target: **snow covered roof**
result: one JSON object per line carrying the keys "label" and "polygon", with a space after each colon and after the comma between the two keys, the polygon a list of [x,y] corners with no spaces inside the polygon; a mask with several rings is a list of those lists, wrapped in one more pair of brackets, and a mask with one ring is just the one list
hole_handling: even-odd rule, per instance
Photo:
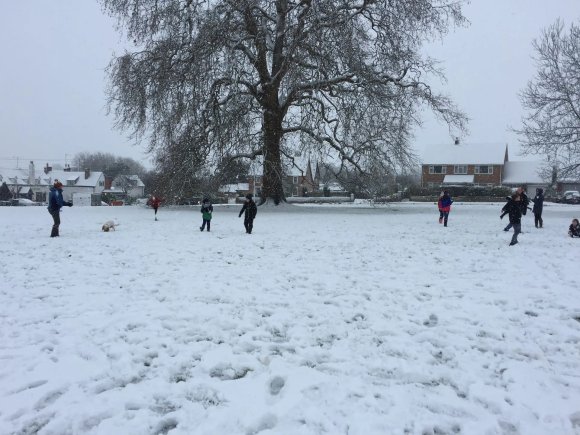
{"label": "snow covered roof", "polygon": [[542,163],[537,161],[517,161],[505,163],[502,184],[542,184],[547,182],[543,179],[539,175]]}
{"label": "snow covered roof", "polygon": [[85,171],[72,171],[55,170],[48,172],[47,176],[51,179],[52,183],[55,179],[64,180],[76,181],[75,186],[86,187],[96,187],[98,184],[100,179],[104,177],[102,172],[96,171],[91,171],[88,178],[85,178]]}
{"label": "snow covered roof", "polygon": [[[115,185],[119,184],[122,179],[121,177],[124,177],[128,182],[128,184],[130,184],[132,188],[141,187],[145,187],[144,183],[142,181],[139,177],[138,175],[126,175],[122,174],[124,175],[119,175],[114,179],[112,184]],[[123,183],[125,183],[124,180]]]}
{"label": "snow covered roof", "polygon": [[[29,185],[29,169],[12,169],[0,168],[0,184],[5,182],[9,185]],[[35,183],[33,184],[40,185],[47,184],[39,174],[35,172]]]}
{"label": "snow covered roof", "polygon": [[474,175],[446,175],[443,180],[443,184],[472,184],[474,181]]}
{"label": "snow covered roof", "polygon": [[335,182],[330,182],[332,183],[319,183],[319,190],[323,190],[324,188],[328,188],[329,191],[334,192],[344,192],[345,190],[339,183]]}
{"label": "snow covered roof", "polygon": [[485,144],[449,144],[431,145],[426,148],[421,157],[423,164],[447,164],[451,165],[468,164],[493,164],[500,165],[504,163],[508,147],[507,144],[497,143],[487,143]]}
{"label": "snow covered roof", "polygon": [[224,193],[234,193],[240,191],[248,191],[249,189],[249,183],[235,183],[233,184],[228,184],[223,186],[218,189],[219,192]]}
{"label": "snow covered roof", "polygon": [[136,183],[135,187],[145,187],[144,183],[142,181],[139,177],[138,175],[132,175],[128,176],[128,178]]}
{"label": "snow covered roof", "polygon": [[[36,167],[34,174],[35,179],[33,185],[47,187],[51,186],[55,179],[59,179],[63,182],[68,181],[76,181],[75,186],[90,187],[96,187],[103,176],[103,172],[91,171],[88,178],[85,179],[85,171],[73,171],[55,170],[45,173],[43,168]],[[18,168],[14,169],[0,168],[0,180],[10,185],[29,185],[30,168]]]}

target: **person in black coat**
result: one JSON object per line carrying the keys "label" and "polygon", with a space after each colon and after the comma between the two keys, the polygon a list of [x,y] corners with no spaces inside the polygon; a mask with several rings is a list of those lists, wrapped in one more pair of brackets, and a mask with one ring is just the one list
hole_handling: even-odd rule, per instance
{"label": "person in black coat", "polygon": [[244,213],[244,224],[246,231],[246,233],[251,234],[253,227],[253,222],[256,216],[257,212],[257,206],[253,199],[252,194],[246,194],[246,200],[239,214],[239,218]]}
{"label": "person in black coat", "polygon": [[[515,194],[519,196],[518,204],[520,208],[521,213],[522,217],[526,215],[528,207],[530,201],[527,195],[526,195],[524,187],[520,187],[516,190]],[[513,224],[510,222],[504,229],[504,231],[508,231],[512,228]],[[509,201],[511,197],[506,197],[506,200]],[[521,233],[521,226],[520,231]],[[521,220],[520,223],[521,225]]]}
{"label": "person in black coat", "polygon": [[542,215],[544,198],[543,189],[538,187],[536,190],[536,194],[532,201],[534,203],[532,211],[534,215],[535,225],[536,228],[543,228],[543,222]]}
{"label": "person in black coat", "polygon": [[509,216],[510,225],[514,228],[514,233],[510,243],[510,247],[518,243],[517,237],[521,230],[521,219],[522,213],[521,204],[521,200],[520,196],[516,192],[512,196],[507,198],[508,200],[502,209],[502,213],[500,216],[501,220],[507,213]]}
{"label": "person in black coat", "polygon": [[530,200],[526,193],[525,189],[523,187],[519,187],[521,188],[518,188],[516,193],[519,195],[520,199],[519,206],[520,204],[521,211],[523,216],[525,216],[530,202]]}
{"label": "person in black coat", "polygon": [[62,194],[62,190],[63,184],[57,179],[53,182],[53,187],[50,188],[48,202],[48,210],[51,215],[53,219],[53,224],[51,233],[50,237],[59,237],[60,215],[60,209],[65,205],[71,207],[73,202],[64,201]]}

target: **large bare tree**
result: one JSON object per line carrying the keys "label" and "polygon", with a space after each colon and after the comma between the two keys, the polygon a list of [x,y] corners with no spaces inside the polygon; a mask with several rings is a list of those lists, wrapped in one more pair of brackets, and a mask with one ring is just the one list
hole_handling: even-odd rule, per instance
{"label": "large bare tree", "polygon": [[561,177],[580,177],[580,25],[572,24],[567,32],[562,21],[558,21],[542,31],[540,38],[533,41],[534,58],[537,66],[537,73],[520,95],[523,107],[528,111],[522,120],[522,128],[515,131],[520,134],[523,151],[528,154],[540,154],[546,156],[550,164],[547,173],[553,170]]}
{"label": "large bare tree", "polygon": [[283,202],[283,160],[291,161],[298,152],[329,158],[363,172],[372,163],[383,162],[387,166],[408,164],[412,157],[409,148],[413,125],[420,122],[419,112],[426,105],[451,127],[464,128],[465,118],[446,96],[433,91],[426,80],[443,78],[435,60],[421,54],[421,46],[427,40],[443,36],[450,26],[464,23],[460,1],[452,0],[100,0],[106,11],[118,19],[119,25],[136,49],[112,60],[109,67],[111,107],[121,128],[131,129],[136,136],[149,139],[149,151],[177,163],[172,176],[187,179],[188,168],[219,161],[225,157],[259,159],[263,166],[262,201]]}

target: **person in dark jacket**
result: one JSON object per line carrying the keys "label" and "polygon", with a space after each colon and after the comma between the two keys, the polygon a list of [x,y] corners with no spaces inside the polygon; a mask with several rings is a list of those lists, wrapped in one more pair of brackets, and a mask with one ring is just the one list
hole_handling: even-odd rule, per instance
{"label": "person in dark jacket", "polygon": [[438,202],[438,208],[440,213],[439,224],[444,223],[444,226],[447,227],[449,212],[450,214],[450,208],[453,201],[448,191],[446,190],[441,193]]}
{"label": "person in dark jacket", "polygon": [[[518,203],[520,208],[521,214],[522,216],[526,215],[528,207],[530,201],[528,197],[525,192],[525,189],[522,187],[518,187],[515,193],[516,194],[518,195],[520,199]],[[509,231],[512,227],[512,223],[510,222],[504,229],[505,232]],[[506,197],[506,200],[510,201],[510,197]],[[521,221],[520,220],[520,224],[521,226]],[[521,227],[520,228],[520,233],[521,231]]]}
{"label": "person in dark jacket", "polygon": [[530,202],[529,198],[526,193],[525,189],[523,187],[519,187],[516,193],[519,195],[520,199],[520,206],[522,214],[524,217],[526,215],[528,207]]}
{"label": "person in dark jacket", "polygon": [[210,198],[204,198],[202,202],[202,205],[201,210],[203,222],[199,230],[203,232],[206,225],[207,223],[207,231],[210,232],[210,228],[213,210],[213,207],[209,199]]}
{"label": "person in dark jacket", "polygon": [[244,224],[246,231],[246,233],[251,234],[253,227],[253,222],[256,216],[257,212],[257,206],[253,199],[252,194],[246,194],[246,200],[239,214],[239,218],[244,213]]}
{"label": "person in dark jacket", "polygon": [[521,219],[522,213],[521,204],[521,200],[520,196],[516,192],[512,196],[507,198],[508,200],[502,209],[502,213],[500,216],[501,220],[507,213],[509,216],[510,226],[514,227],[514,233],[510,243],[510,247],[518,243],[517,237],[521,230]]}
{"label": "person in dark jacket", "polygon": [[543,189],[538,187],[536,190],[536,194],[532,201],[534,203],[532,211],[534,215],[535,227],[538,228],[543,228],[543,222],[542,215],[544,198]]}
{"label": "person in dark jacket", "polygon": [[71,207],[73,202],[64,201],[62,194],[62,190],[63,184],[56,178],[52,186],[49,190],[48,206],[48,210],[51,215],[53,219],[53,224],[51,233],[50,237],[59,237],[60,215],[60,209],[65,205]]}
{"label": "person in dark jacket", "polygon": [[573,219],[571,225],[570,224],[568,235],[569,233],[570,237],[580,237],[580,224],[578,219]]}

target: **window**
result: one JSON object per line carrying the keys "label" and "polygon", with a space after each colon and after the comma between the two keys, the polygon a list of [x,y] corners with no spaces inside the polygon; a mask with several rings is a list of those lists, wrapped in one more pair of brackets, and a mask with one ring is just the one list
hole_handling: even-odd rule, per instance
{"label": "window", "polygon": [[475,174],[493,174],[493,166],[487,165],[482,165],[478,166],[475,166]]}
{"label": "window", "polygon": [[293,184],[298,184],[298,177],[293,177]]}
{"label": "window", "polygon": [[467,165],[455,165],[454,168],[454,174],[463,174],[463,175],[467,174]]}
{"label": "window", "polygon": [[429,174],[446,174],[446,166],[438,165],[433,165],[429,166]]}

